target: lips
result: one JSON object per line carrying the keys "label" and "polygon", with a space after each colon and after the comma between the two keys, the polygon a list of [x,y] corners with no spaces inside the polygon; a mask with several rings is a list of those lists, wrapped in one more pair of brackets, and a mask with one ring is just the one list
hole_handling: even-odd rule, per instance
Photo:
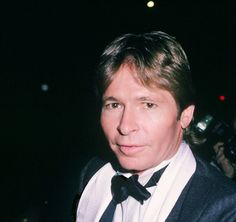
{"label": "lips", "polygon": [[144,147],[139,145],[135,145],[117,144],[117,146],[121,153],[123,153],[125,155],[129,156],[134,155],[140,152],[144,149]]}

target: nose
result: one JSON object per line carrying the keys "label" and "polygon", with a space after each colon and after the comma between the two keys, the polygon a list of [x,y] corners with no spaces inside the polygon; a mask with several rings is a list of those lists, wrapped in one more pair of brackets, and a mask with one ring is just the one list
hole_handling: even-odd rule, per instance
{"label": "nose", "polygon": [[117,129],[120,134],[124,136],[129,135],[129,134],[137,131],[138,129],[137,118],[136,120],[135,113],[133,111],[127,108],[125,108],[122,113]]}

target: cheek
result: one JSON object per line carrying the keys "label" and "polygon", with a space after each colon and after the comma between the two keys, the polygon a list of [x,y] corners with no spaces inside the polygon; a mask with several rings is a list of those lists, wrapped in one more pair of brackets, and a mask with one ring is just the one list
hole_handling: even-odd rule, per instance
{"label": "cheek", "polygon": [[165,128],[170,128],[173,124],[173,120],[170,119],[170,117],[166,117],[163,115],[158,115],[158,117],[153,116],[155,117],[148,119],[150,120],[143,123],[151,130],[154,129],[157,131],[159,131],[162,132],[160,131],[167,129]]}
{"label": "cheek", "polygon": [[107,139],[111,139],[111,138],[115,131],[115,125],[114,120],[108,117],[106,116],[108,115],[102,114],[101,113],[100,122],[100,123],[104,133],[107,138]]}
{"label": "cheek", "polygon": [[169,120],[165,118],[163,118],[156,121],[151,121],[149,125],[147,125],[146,130],[149,135],[152,135],[152,139],[155,141],[158,137],[159,139],[164,138],[164,139],[166,138],[173,135],[177,131],[179,127],[178,126],[178,122],[173,120]]}
{"label": "cheek", "polygon": [[101,126],[105,134],[107,133],[105,132],[109,131],[107,129],[109,125],[107,123],[106,119],[105,119],[103,114],[101,114],[100,121]]}

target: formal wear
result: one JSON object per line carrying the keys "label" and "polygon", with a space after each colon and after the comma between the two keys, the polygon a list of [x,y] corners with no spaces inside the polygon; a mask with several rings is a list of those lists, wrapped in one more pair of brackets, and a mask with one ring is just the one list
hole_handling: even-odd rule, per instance
{"label": "formal wear", "polygon": [[[167,168],[163,174],[157,186],[148,189],[152,196],[141,205],[138,201],[131,197],[119,204],[116,208],[113,221],[117,222],[132,221],[161,221],[172,222],[176,221],[181,222],[191,222],[198,221],[207,222],[211,221],[222,222],[231,222],[236,221],[236,184],[225,177],[207,163],[197,157],[192,156],[188,153],[185,155],[185,147],[183,153],[179,152],[179,156],[187,156],[184,160],[187,164],[173,164],[174,160],[160,165],[160,169],[168,164]],[[112,179],[108,176],[108,172],[114,172],[113,177],[117,172],[117,170],[112,171],[110,163],[103,162],[98,159],[92,159],[82,172],[79,191],[82,195],[81,199],[78,206],[77,215],[77,222],[92,222],[99,221],[104,212],[108,206],[112,198],[112,193],[110,188]],[[171,173],[177,165],[178,168],[170,180],[168,177],[168,169]],[[96,189],[101,189],[100,193],[96,191],[94,184],[99,187]],[[86,192],[92,195],[86,198]],[[151,169],[151,171],[155,171],[159,169]],[[149,178],[149,175],[144,181]],[[186,173],[181,173],[183,171]]]}

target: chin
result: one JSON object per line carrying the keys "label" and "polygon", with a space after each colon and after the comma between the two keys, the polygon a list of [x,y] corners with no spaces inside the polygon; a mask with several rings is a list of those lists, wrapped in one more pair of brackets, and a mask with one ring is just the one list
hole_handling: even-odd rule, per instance
{"label": "chin", "polygon": [[145,167],[144,169],[143,166],[140,165],[140,161],[130,158],[122,158],[118,157],[119,164],[120,164],[122,168],[126,170],[131,171],[137,172],[144,171]]}

